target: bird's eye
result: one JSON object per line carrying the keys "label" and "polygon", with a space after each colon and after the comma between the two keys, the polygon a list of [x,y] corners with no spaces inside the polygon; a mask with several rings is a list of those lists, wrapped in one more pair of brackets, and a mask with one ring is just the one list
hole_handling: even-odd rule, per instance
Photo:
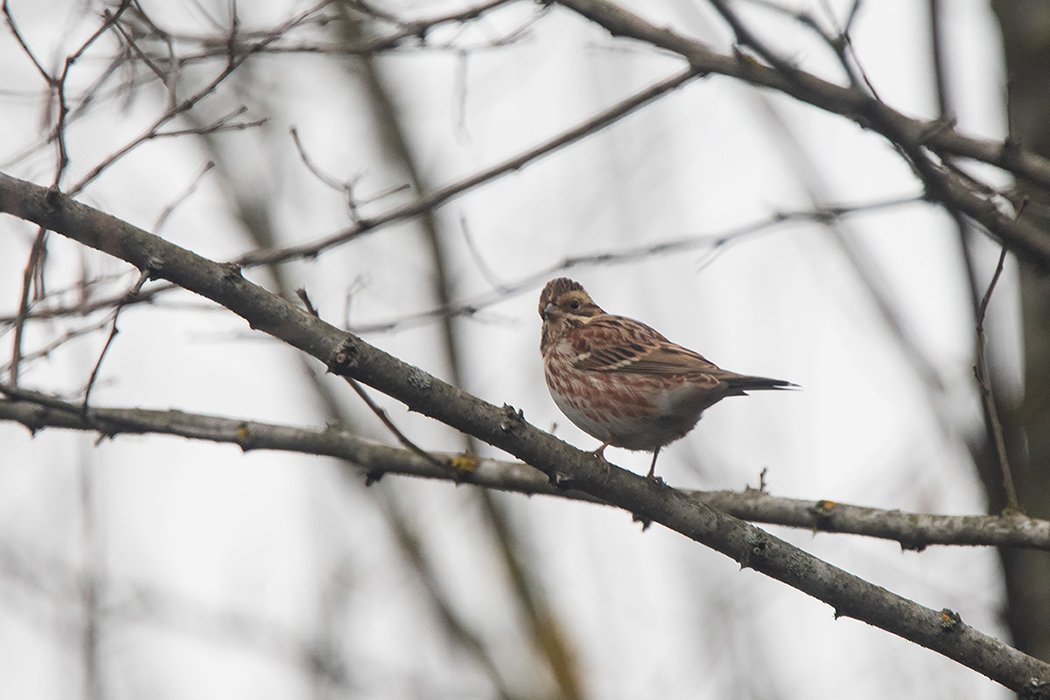
{"label": "bird's eye", "polygon": [[580,306],[580,302],[577,300],[573,300],[569,302],[569,307],[574,310],[578,310]]}

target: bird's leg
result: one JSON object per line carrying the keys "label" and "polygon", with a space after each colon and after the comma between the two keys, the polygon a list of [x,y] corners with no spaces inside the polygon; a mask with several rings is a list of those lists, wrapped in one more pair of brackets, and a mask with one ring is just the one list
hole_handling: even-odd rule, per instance
{"label": "bird's leg", "polygon": [[661,447],[658,446],[654,451],[653,458],[650,469],[647,475],[647,478],[654,481],[663,481],[660,478],[655,476],[655,466],[658,455],[660,451]]}
{"label": "bird's leg", "polygon": [[610,464],[604,455],[604,449],[608,447],[610,443],[603,443],[593,454],[598,458],[604,469],[606,476],[610,475],[611,469]]}

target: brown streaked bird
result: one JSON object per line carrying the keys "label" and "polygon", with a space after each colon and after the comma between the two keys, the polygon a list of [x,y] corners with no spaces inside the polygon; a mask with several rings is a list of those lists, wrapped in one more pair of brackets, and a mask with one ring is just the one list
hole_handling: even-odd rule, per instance
{"label": "brown streaked bird", "polygon": [[575,425],[603,443],[594,453],[605,465],[604,449],[610,445],[654,454],[647,478],[655,479],[655,463],[661,448],[685,436],[695,427],[703,411],[727,396],[747,396],[747,391],[784,389],[798,386],[787,381],[734,373],[719,368],[700,354],[673,343],[651,327],[630,318],[608,314],[595,303],[580,284],[566,277],[551,280],[541,292],[538,309],[543,322],[541,345],[546,383],[557,406]]}

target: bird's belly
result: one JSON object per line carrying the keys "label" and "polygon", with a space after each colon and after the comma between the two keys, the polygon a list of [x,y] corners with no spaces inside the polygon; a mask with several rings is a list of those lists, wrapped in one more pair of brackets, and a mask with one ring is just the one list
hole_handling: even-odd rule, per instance
{"label": "bird's belly", "polygon": [[678,378],[673,382],[649,375],[579,372],[553,373],[547,372],[547,382],[551,395],[558,407],[577,427],[605,443],[632,450],[652,451],[683,437],[695,426],[703,410],[718,400],[709,389],[700,390]]}

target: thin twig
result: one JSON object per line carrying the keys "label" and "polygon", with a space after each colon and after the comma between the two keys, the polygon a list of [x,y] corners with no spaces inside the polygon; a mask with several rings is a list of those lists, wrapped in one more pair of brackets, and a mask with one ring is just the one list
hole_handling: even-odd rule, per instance
{"label": "thin twig", "polygon": [[[929,20],[931,59],[933,67],[939,119],[946,125],[954,123],[955,115],[948,73],[948,62],[944,34],[945,11],[941,0],[927,0]],[[958,211],[950,210],[949,214],[953,220],[969,292],[969,302],[975,322],[977,317],[980,300],[980,291],[978,286],[976,267],[970,244],[975,232],[964,217]],[[942,163],[964,178],[970,176],[954,165],[954,159],[948,156],[942,156]],[[971,183],[978,187],[985,185],[970,178]]]}
{"label": "thin twig", "polygon": [[319,180],[328,187],[335,190],[348,193],[351,192],[354,186],[360,179],[360,174],[347,181],[341,181],[325,173],[312,159],[307,152],[300,138],[297,128],[293,126],[289,130],[292,140],[300,159],[308,170]]}
{"label": "thin twig", "polygon": [[206,174],[215,167],[215,161],[208,161],[201,170],[194,178],[184,192],[173,200],[170,204],[166,206],[158,217],[153,226],[153,232],[157,235],[177,207],[187,200],[197,189]]}
{"label": "thin twig", "polygon": [[[29,316],[30,297],[32,293],[34,279],[37,271],[41,269],[47,250],[46,244],[48,231],[41,226],[36,235],[23,274],[21,293],[17,315],[14,320],[14,334],[12,352],[12,359],[10,364],[9,379],[12,384],[17,385],[19,377],[20,367],[23,357],[22,352],[22,344],[25,324]],[[43,293],[42,286],[38,286],[39,293]]]}
{"label": "thin twig", "polygon": [[[448,462],[438,459],[414,443],[392,422],[384,409],[374,402],[358,381],[351,377],[343,376],[346,380],[368,407],[404,447],[431,463],[446,469],[448,468]],[[317,318],[321,318],[311,302],[305,289],[299,288],[296,293],[310,314]]]}
{"label": "thin twig", "polygon": [[2,7],[2,12],[6,23],[11,33],[26,55],[46,82],[51,83],[53,79],[37,58],[22,35],[16,24],[13,16],[10,11],[8,0],[3,0]]}
{"label": "thin twig", "polygon": [[624,117],[701,74],[698,70],[688,68],[647,88],[557,136],[504,161],[444,187],[432,191],[415,201],[393,209],[373,218],[364,218],[350,226],[317,241],[278,249],[254,251],[235,261],[244,266],[266,264],[300,258],[311,258],[330,248],[391,223],[412,218],[436,208],[456,196],[509,173],[517,171],[533,161],[550,154],[614,123]]}
{"label": "thin twig", "polygon": [[[41,320],[70,317],[82,317],[103,309],[113,309],[125,298],[126,292],[115,294],[89,301],[83,301],[73,304],[68,304],[46,308],[35,308],[29,311],[25,320]],[[161,294],[175,290],[179,288],[169,282],[161,281],[142,293],[127,304],[151,303]],[[13,325],[18,321],[17,315],[0,317],[0,326]],[[56,296],[61,295],[49,291],[48,296]]]}
{"label": "thin twig", "polygon": [[976,361],[974,372],[979,386],[985,418],[986,428],[996,448],[997,455],[1003,478],[1003,485],[1006,496],[1006,505],[1004,512],[1008,513],[1021,512],[1017,497],[1004,439],[1002,426],[999,419],[987,367],[985,352],[986,339],[984,328],[984,322],[991,297],[1003,270],[1007,251],[1005,246],[1001,252],[996,269],[979,306],[976,324]]}
{"label": "thin twig", "polygon": [[469,225],[466,217],[462,213],[459,218],[460,222],[460,227],[470,256],[478,270],[487,283],[500,292],[505,292],[511,288],[495,274],[484,259],[470,231]]}
{"label": "thin twig", "polygon": [[[129,153],[148,141],[169,136],[179,136],[189,132],[181,131],[168,133],[160,131],[164,126],[176,118],[192,109],[201,101],[214,92],[233,72],[239,66],[260,49],[280,39],[284,33],[294,28],[328,5],[331,0],[323,0],[320,4],[307,9],[290,19],[284,22],[257,43],[241,49],[235,54],[231,53],[223,69],[205,85],[191,96],[170,107],[143,132],[104,158],[89,170],[73,185],[64,192],[69,195],[75,195],[96,179],[107,169]],[[224,121],[220,120],[212,129],[217,130],[228,128],[245,128],[258,124],[255,122],[226,126]]]}
{"label": "thin twig", "polygon": [[376,404],[371,398],[358,381],[348,376],[344,376],[346,380],[368,407],[403,446],[415,454],[433,464],[448,469],[449,461],[439,459],[417,445],[401,432],[391,420],[384,409]]}
{"label": "thin twig", "polygon": [[57,120],[53,131],[58,151],[57,158],[57,165],[52,185],[57,189],[69,163],[68,149],[65,136],[67,119],[69,112],[66,96],[66,84],[70,71],[74,65],[98,39],[117,23],[123,13],[131,4],[130,0],[121,0],[120,4],[114,12],[104,12],[103,22],[89,38],[75,51],[66,57],[61,75],[49,79],[49,88],[57,99]]}
{"label": "thin twig", "polygon": [[[111,321],[107,318],[96,323],[70,330],[64,333],[47,344],[21,356],[22,363],[24,363],[48,357],[60,347],[73,340],[99,331],[109,325]],[[10,370],[10,365],[0,366],[0,373]]]}
{"label": "thin twig", "polygon": [[128,301],[136,296],[150,276],[150,269],[146,268],[141,272],[137,281],[129,290],[113,312],[110,332],[89,377],[80,410],[86,415],[89,409],[89,402],[90,394],[96,382],[103,361],[118,331],[117,322],[120,313]]}

